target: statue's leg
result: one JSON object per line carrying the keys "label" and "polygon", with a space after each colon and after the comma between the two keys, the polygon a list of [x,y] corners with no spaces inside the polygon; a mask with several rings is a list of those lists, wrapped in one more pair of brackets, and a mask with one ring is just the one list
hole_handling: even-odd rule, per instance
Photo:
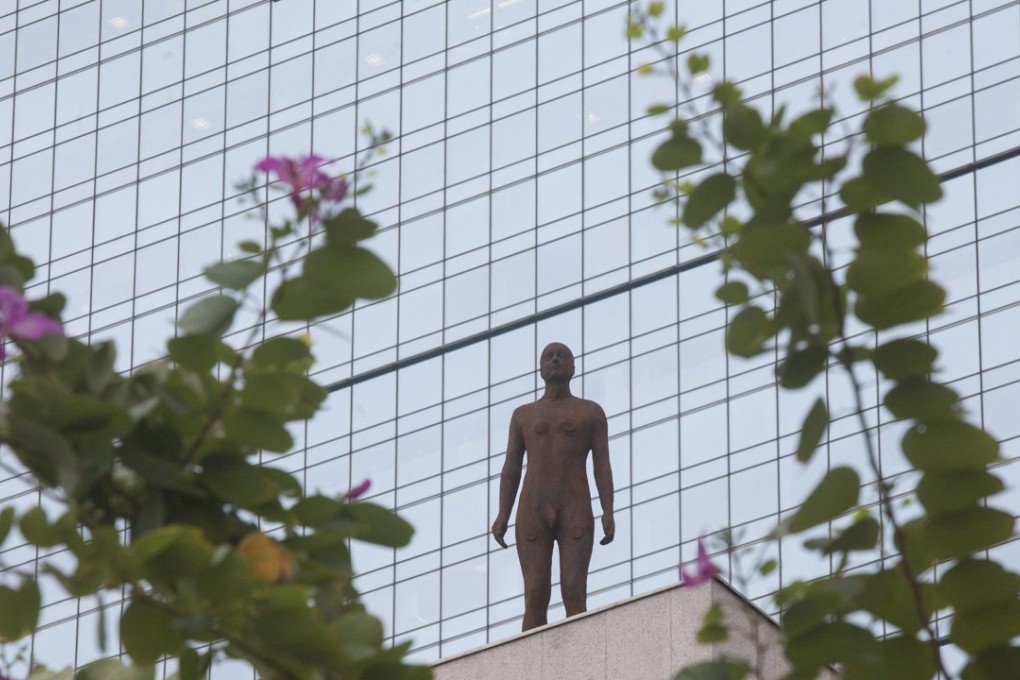
{"label": "statue's leg", "polygon": [[570,524],[564,528],[558,541],[560,554],[561,592],[567,616],[572,616],[586,611],[587,579],[593,546],[594,534],[593,520],[590,516],[573,518]]}
{"label": "statue's leg", "polygon": [[522,513],[518,511],[516,526],[517,549],[523,575],[525,595],[525,611],[522,626],[523,631],[547,624],[547,611],[551,594],[551,567],[553,540],[552,532],[539,521],[537,517],[522,517]]}

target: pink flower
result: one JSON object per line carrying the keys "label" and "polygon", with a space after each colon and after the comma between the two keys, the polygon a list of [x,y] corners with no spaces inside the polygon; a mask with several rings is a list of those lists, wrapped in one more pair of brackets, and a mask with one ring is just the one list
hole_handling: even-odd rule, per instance
{"label": "pink flower", "polygon": [[314,155],[293,158],[269,156],[263,159],[255,166],[257,170],[270,174],[275,174],[278,180],[289,186],[289,195],[296,208],[300,208],[305,200],[301,194],[306,191],[319,191],[322,198],[334,202],[342,200],[347,191],[347,182],[341,177],[333,178],[318,168],[326,161],[322,157]]}
{"label": "pink flower", "polygon": [[365,479],[364,481],[349,490],[345,497],[349,501],[355,501],[370,489],[371,483],[370,479]]}
{"label": "pink flower", "polygon": [[694,572],[689,572],[681,567],[680,573],[681,579],[684,585],[689,586],[696,586],[712,580],[721,571],[709,559],[704,544],[703,536],[698,538],[698,552],[696,561],[694,567]]}
{"label": "pink flower", "polygon": [[[55,334],[62,334],[63,330],[61,323],[40,312],[28,312],[28,304],[19,291],[9,286],[1,286],[0,291],[0,336],[32,340],[36,340],[46,335]],[[4,348],[0,343],[0,360],[6,356]]]}

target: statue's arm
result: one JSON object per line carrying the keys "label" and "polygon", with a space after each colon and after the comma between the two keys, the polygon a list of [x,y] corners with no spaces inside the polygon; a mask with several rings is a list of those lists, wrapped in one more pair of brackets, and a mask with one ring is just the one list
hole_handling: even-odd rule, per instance
{"label": "statue's arm", "polygon": [[602,522],[605,536],[599,543],[605,545],[611,542],[615,535],[614,504],[614,488],[608,444],[608,425],[606,416],[602,408],[595,403],[595,420],[593,430],[592,450],[595,481],[603,513]]}
{"label": "statue's arm", "polygon": [[500,477],[499,511],[492,527],[492,533],[495,539],[500,546],[507,548],[504,538],[508,527],[509,519],[519,486],[522,470],[525,447],[519,424],[518,413],[515,411],[511,419],[505,462]]}

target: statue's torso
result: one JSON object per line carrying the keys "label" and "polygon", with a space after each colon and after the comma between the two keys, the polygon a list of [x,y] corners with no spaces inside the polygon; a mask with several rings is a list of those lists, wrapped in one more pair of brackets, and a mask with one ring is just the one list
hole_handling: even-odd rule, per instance
{"label": "statue's torso", "polygon": [[592,531],[593,521],[586,463],[600,412],[594,403],[574,397],[538,401],[519,408],[513,416],[525,446],[527,466],[517,513],[517,525],[525,530],[525,539],[545,528],[559,535],[565,533],[579,539],[581,533]]}

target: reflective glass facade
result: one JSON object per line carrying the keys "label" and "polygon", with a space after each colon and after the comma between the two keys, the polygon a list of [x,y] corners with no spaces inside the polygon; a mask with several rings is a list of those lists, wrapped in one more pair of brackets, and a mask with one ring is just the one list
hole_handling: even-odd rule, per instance
{"label": "reflective glass facade", "polygon": [[[40,268],[38,288],[66,292],[69,332],[119,342],[122,371],[159,357],[176,312],[211,289],[200,271],[215,259],[234,257],[238,240],[264,240],[265,225],[246,217],[235,184],[265,154],[321,153],[350,168],[365,144],[357,129],[368,121],[396,136],[359,205],[385,226],[371,244],[400,274],[400,294],[315,325],[316,377],[334,388],[322,414],[295,433],[298,449],[275,463],[301,473],[309,490],[340,492],[368,477],[374,500],[395,507],[418,528],[411,546],[398,551],[355,545],[360,588],[395,640],[414,639],[418,659],[434,659],[517,632],[524,603],[515,550],[500,550],[489,537],[511,411],[538,396],[537,354],[548,341],[566,342],[578,356],[574,392],[601,403],[607,413],[616,488],[617,540],[593,553],[590,608],[676,581],[678,563],[692,558],[698,536],[727,526],[738,529],[741,543],[757,544],[831,464],[850,464],[869,480],[846,380],[835,371],[800,393],[777,391],[773,357],[738,361],[722,352],[727,311],[711,295],[720,271],[710,252],[667,224],[673,209],[656,205],[650,191],[659,179],[648,160],[664,125],[645,108],[678,96],[674,83],[633,73],[660,55],[624,34],[627,3],[616,0],[48,0],[0,0],[0,216]],[[895,95],[925,112],[930,128],[923,152],[943,178],[946,198],[926,213],[934,273],[950,290],[947,313],[915,328],[942,349],[941,376],[966,397],[966,408],[1003,442],[1009,490],[997,503],[1020,512],[1020,343],[1020,191],[1020,2],[1005,0],[715,0],[668,10],[691,31],[680,47],[712,56],[712,76],[734,79],[758,106],[800,112],[825,100],[840,111],[832,145],[862,118],[851,81],[862,72],[901,75]],[[34,650],[48,666],[85,662],[97,657],[98,602],[63,598],[50,587]],[[781,544],[781,569],[752,583],[747,594],[766,608],[781,583],[826,573],[830,566],[791,542]],[[823,452],[805,469],[792,458],[801,418],[823,392],[835,417]],[[878,437],[886,474],[906,471],[897,446],[902,427],[875,407],[882,385],[870,376],[867,417]],[[40,497],[5,455],[0,504],[35,505]],[[828,219],[823,228],[837,260],[848,253],[850,224]],[[818,220],[839,207],[834,196],[816,196],[799,208],[801,218]],[[13,541],[1,556],[8,565],[31,564],[37,551]],[[1020,565],[1020,541],[998,547],[996,556]],[[703,104],[712,79],[692,83],[696,102]],[[283,215],[290,205],[269,194],[271,215]],[[239,339],[257,319],[252,314],[234,326]],[[213,675],[236,678],[237,669],[222,664]],[[907,494],[913,481],[903,473],[895,488]],[[272,334],[305,329],[272,325]]]}

